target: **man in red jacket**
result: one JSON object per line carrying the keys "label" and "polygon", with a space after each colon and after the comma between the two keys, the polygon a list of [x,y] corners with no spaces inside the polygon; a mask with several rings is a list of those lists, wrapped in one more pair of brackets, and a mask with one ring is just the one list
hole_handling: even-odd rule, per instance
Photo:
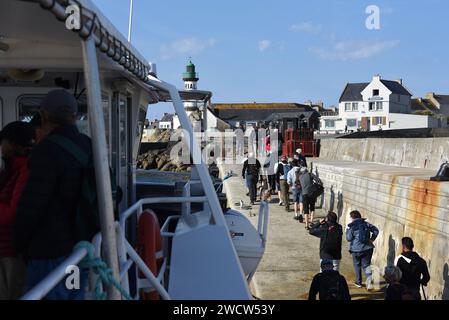
{"label": "man in red jacket", "polygon": [[5,165],[5,169],[0,172],[0,300],[11,300],[19,298],[21,294],[25,279],[25,267],[23,262],[17,255],[12,246],[12,228],[15,218],[17,205],[23,189],[28,177],[27,163],[29,153],[34,142],[34,128],[29,124],[21,122],[14,122],[7,125],[0,133],[1,151]]}

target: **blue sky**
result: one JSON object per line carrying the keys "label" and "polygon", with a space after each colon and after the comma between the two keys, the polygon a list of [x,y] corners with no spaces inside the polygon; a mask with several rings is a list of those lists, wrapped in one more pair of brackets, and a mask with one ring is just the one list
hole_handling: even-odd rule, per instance
{"label": "blue sky", "polygon": [[[303,102],[307,100],[323,100],[326,106],[337,104],[340,94],[347,82],[367,82],[376,74],[381,74],[384,79],[402,79],[415,96],[421,96],[430,91],[449,94],[449,43],[447,35],[449,31],[449,2],[445,0],[372,0],[368,1],[360,0],[240,0],[214,1],[198,0],[184,1],[166,0],[162,1],[134,0],[135,13],[134,18],[133,45],[149,60],[157,63],[159,77],[182,88],[183,84],[181,79],[188,57],[192,57],[200,77],[198,88],[214,92],[213,102]],[[128,25],[128,0],[92,0],[125,36]],[[369,4],[380,7],[380,30],[369,30],[364,26],[368,15],[364,11]],[[172,110],[168,105],[159,105],[150,109],[149,117],[154,118]]]}

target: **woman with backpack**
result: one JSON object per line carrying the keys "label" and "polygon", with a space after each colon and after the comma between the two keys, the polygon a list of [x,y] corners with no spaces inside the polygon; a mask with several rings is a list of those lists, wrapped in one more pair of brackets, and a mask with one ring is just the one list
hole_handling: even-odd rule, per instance
{"label": "woman with backpack", "polygon": [[352,221],[348,226],[346,232],[346,238],[349,243],[350,241],[350,253],[352,254],[356,280],[355,287],[362,288],[362,269],[364,270],[366,277],[366,286],[367,290],[372,290],[373,288],[372,280],[371,261],[375,245],[373,244],[379,233],[378,228],[371,224],[370,224],[363,219],[359,211],[352,211],[350,214]]}
{"label": "woman with backpack", "polygon": [[321,222],[316,224],[312,226],[309,232],[312,235],[320,238],[320,260],[331,260],[333,264],[333,270],[339,271],[340,262],[342,258],[341,250],[342,246],[342,240],[343,230],[341,225],[337,223],[338,218],[336,213],[330,211],[327,215],[326,219],[321,220]]}

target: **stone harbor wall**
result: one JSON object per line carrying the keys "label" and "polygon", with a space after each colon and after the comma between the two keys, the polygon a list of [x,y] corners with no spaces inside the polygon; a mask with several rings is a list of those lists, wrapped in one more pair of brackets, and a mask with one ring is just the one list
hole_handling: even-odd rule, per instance
{"label": "stone harbor wall", "polygon": [[320,158],[331,160],[345,160],[358,162],[365,161],[389,165],[438,170],[442,163],[449,160],[449,138],[416,138],[412,139],[408,138],[389,139],[369,138],[367,139],[325,139],[321,140]]}
{"label": "stone harbor wall", "polygon": [[[338,140],[322,142],[322,155],[329,156],[313,160],[314,169],[323,181],[326,189],[325,197],[319,200],[325,209],[334,211],[339,215],[340,223],[345,226],[349,223],[349,212],[357,209],[372,223],[380,229],[380,234],[377,240],[373,263],[378,274],[382,274],[385,266],[394,262],[394,258],[401,253],[401,237],[410,236],[415,240],[415,250],[428,262],[431,280],[425,292],[430,299],[449,299],[449,182],[433,182],[428,179],[435,174],[443,159],[447,156],[449,149],[448,139],[373,139],[366,141],[354,139]],[[370,163],[366,159],[376,161]]]}

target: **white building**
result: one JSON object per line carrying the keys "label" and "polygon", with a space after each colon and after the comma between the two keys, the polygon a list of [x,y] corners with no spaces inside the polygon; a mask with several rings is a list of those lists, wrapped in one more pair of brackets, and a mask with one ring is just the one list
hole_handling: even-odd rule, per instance
{"label": "white building", "polygon": [[435,117],[428,115],[423,115],[413,114],[411,99],[412,93],[403,85],[402,80],[393,81],[389,80],[384,80],[378,75],[373,77],[372,81],[368,83],[348,83],[343,91],[339,101],[339,109],[338,114],[323,114],[321,118],[321,126],[320,131],[330,133],[353,131],[369,131],[422,128],[431,128],[443,126]]}
{"label": "white building", "polygon": [[164,113],[164,115],[161,120],[159,120],[158,124],[158,128],[161,129],[165,129],[169,130],[174,128],[174,114]]}

